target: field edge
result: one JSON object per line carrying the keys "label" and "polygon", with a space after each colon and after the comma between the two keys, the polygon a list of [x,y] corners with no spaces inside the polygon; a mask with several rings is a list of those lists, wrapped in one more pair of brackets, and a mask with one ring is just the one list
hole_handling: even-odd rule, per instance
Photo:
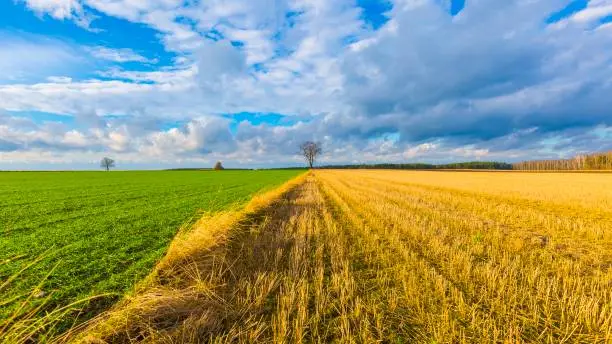
{"label": "field edge", "polygon": [[[158,282],[174,272],[183,269],[193,261],[195,255],[209,250],[231,239],[231,231],[237,228],[239,223],[263,210],[285,195],[289,193],[303,183],[311,173],[306,171],[275,188],[254,195],[248,203],[241,207],[204,215],[188,230],[179,231],[170,243],[167,252],[146,277],[135,285],[132,291],[128,292],[113,307],[90,320],[71,329],[52,340],[53,343],[82,342],[88,343],[97,342],[96,338],[104,337],[109,334],[114,332],[117,326],[121,327],[126,325],[126,318],[131,311],[138,296],[149,290],[155,289]],[[154,302],[152,299],[147,302]]]}

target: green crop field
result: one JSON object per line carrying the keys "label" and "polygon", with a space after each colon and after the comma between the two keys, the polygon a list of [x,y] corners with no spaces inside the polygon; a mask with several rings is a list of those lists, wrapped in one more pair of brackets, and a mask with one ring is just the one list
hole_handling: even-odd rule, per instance
{"label": "green crop field", "polygon": [[269,171],[163,171],[99,172],[0,172],[0,325],[17,312],[24,303],[29,307],[44,302],[46,311],[90,296],[108,293],[112,294],[88,303],[85,318],[115,301],[146,275],[163,255],[169,243],[181,227],[191,224],[204,213],[217,211],[245,203],[256,193],[279,185],[302,172],[294,170]]}

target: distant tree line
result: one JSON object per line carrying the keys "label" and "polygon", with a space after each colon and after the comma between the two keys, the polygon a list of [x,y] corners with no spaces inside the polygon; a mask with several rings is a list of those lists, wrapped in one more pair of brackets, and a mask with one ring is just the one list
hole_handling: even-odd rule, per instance
{"label": "distant tree line", "polygon": [[516,170],[538,171],[547,170],[577,170],[612,170],[612,151],[597,153],[585,155],[578,155],[570,159],[546,160],[541,160],[525,161],[513,164],[512,167]]}
{"label": "distant tree line", "polygon": [[[213,168],[199,167],[186,167],[184,168],[177,168],[163,169],[166,171],[211,171],[215,170],[213,166]],[[253,170],[253,168],[227,168],[223,167],[223,170],[231,171],[236,170],[242,171],[243,170]]]}
{"label": "distant tree line", "polygon": [[417,170],[439,170],[462,169],[476,169],[499,170],[511,170],[513,165],[503,162],[472,161],[474,162],[462,162],[446,164],[441,164],[437,165],[435,164],[417,163],[397,164],[386,163],[382,164],[363,164],[341,165],[332,165],[322,166],[323,169],[394,169]]}
{"label": "distant tree line", "polygon": [[381,164],[358,164],[336,165],[327,165],[319,167],[322,169],[434,169],[435,165],[419,163],[405,164],[401,164],[383,163]]}
{"label": "distant tree line", "polygon": [[436,166],[437,169],[481,169],[502,170],[512,170],[512,165],[508,163],[502,162],[477,161],[472,162],[462,162],[439,165]]}

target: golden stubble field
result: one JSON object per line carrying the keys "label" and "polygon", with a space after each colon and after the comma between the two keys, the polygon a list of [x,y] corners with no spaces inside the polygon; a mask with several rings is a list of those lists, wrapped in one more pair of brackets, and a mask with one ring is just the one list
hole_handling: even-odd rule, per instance
{"label": "golden stubble field", "polygon": [[140,290],[71,338],[91,342],[198,342],[411,343],[563,343],[612,343],[612,174],[588,174],[374,171],[316,171],[288,186],[282,196],[266,201],[265,205],[227,218],[203,219],[187,237],[181,238]]}

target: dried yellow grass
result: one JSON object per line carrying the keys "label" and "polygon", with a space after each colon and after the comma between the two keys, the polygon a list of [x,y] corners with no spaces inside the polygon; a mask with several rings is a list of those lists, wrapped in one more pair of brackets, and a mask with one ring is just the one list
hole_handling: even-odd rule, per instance
{"label": "dried yellow grass", "polygon": [[[245,207],[239,210],[231,210],[204,216],[189,230],[180,232],[171,243],[166,254],[156,266],[150,275],[138,285],[132,295],[127,295],[117,306],[86,323],[57,338],[54,342],[105,342],[99,338],[112,337],[127,328],[134,327],[143,320],[141,315],[145,313],[154,313],[161,318],[165,316],[171,318],[181,310],[173,308],[172,304],[186,302],[193,296],[194,290],[188,286],[183,289],[185,280],[191,278],[191,274],[198,274],[196,265],[197,260],[206,260],[213,249],[227,242],[231,230],[237,230],[259,212],[268,207],[305,180],[307,174],[303,174],[270,191],[253,197]],[[199,280],[195,286],[195,294],[205,286],[206,282]]]}
{"label": "dried yellow grass", "polygon": [[609,183],[609,175],[577,175],[378,171],[317,171],[250,205],[248,211],[202,219],[194,231],[178,236],[167,255],[146,283],[132,296],[80,332],[62,339],[92,343],[196,343],[377,343],[612,343],[612,212],[600,206],[612,202],[611,189],[593,187]]}
{"label": "dried yellow grass", "polygon": [[373,261],[379,268],[377,277],[371,281],[384,291],[383,302],[403,307],[424,341],[449,342],[549,342],[611,342],[612,335],[612,209],[598,206],[612,202],[610,175],[460,173],[371,171],[330,171],[317,173],[323,189],[339,205],[340,217],[349,219],[353,228],[362,229],[362,236],[378,243],[366,246]]}
{"label": "dried yellow grass", "polygon": [[360,178],[368,178],[373,177],[393,183],[405,183],[442,188],[450,188],[454,190],[461,190],[472,193],[480,193],[498,196],[515,196],[520,199],[538,201],[543,201],[571,207],[582,206],[590,212],[593,208],[606,211],[612,212],[612,173],[599,173],[545,172],[540,173],[513,171],[504,172],[500,171],[484,172],[479,171],[469,172],[461,171],[456,173],[441,171],[402,171],[380,170],[364,170],[351,172]]}

